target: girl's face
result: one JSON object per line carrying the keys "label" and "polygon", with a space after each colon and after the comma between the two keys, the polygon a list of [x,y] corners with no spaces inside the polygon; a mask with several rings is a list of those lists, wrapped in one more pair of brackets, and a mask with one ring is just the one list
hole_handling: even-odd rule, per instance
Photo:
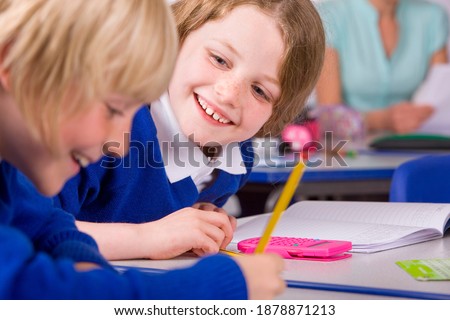
{"label": "girl's face", "polygon": [[102,156],[102,148],[106,142],[113,142],[114,149],[109,147],[110,152],[123,155],[127,149],[124,132],[129,132],[132,119],[139,105],[137,102],[118,95],[110,95],[104,100],[94,102],[81,113],[74,116],[63,116],[59,132],[57,154],[51,153],[40,140],[30,135],[25,123],[16,107],[11,108],[7,118],[11,124],[9,128],[3,128],[2,136],[9,134],[9,140],[3,141],[1,153],[2,157],[22,171],[34,184],[43,195],[51,196],[59,192],[67,180],[79,172],[80,167],[96,161]]}
{"label": "girl's face", "polygon": [[271,116],[273,107],[281,93],[278,75],[279,68],[284,49],[284,45],[281,32],[275,20],[262,12],[256,6],[244,5],[234,9],[222,19],[209,22],[189,34],[182,45],[169,89],[170,99],[174,112],[184,134],[188,136],[200,146],[211,145],[222,145],[232,142],[240,142],[254,136]]}

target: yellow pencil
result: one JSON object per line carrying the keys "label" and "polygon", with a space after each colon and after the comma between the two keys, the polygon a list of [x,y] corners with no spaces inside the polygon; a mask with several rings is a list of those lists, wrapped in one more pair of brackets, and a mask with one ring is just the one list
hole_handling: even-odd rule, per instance
{"label": "yellow pencil", "polygon": [[291,173],[285,186],[276,204],[273,212],[266,226],[266,228],[254,252],[255,253],[263,253],[270,239],[272,233],[283,212],[286,210],[292,198],[304,172],[305,166],[301,159],[298,164],[294,168]]}
{"label": "yellow pencil", "polygon": [[222,253],[232,256],[238,256],[242,255],[242,254],[232,251],[225,249],[220,249],[219,251]]}

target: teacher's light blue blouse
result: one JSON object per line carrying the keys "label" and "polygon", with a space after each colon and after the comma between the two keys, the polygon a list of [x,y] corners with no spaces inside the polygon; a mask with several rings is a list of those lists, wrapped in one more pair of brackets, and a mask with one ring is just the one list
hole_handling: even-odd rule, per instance
{"label": "teacher's light blue blouse", "polygon": [[372,5],[369,0],[330,0],[319,3],[317,6],[323,20],[327,34],[327,44],[338,51],[342,86],[343,103],[360,111],[367,111],[385,107],[401,101],[410,100],[414,92],[425,78],[432,55],[438,50],[445,46],[448,33],[448,22],[446,12],[437,5],[425,1],[415,0],[399,0],[396,14],[400,29],[399,39],[396,49],[390,58],[386,55],[379,31],[378,24],[378,12]]}

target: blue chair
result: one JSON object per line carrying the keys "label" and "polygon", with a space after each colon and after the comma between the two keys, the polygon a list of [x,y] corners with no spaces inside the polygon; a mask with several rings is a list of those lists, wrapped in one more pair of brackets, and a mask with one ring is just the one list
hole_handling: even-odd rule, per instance
{"label": "blue chair", "polygon": [[392,180],[390,190],[390,202],[417,202],[440,203],[450,203],[450,155],[432,155],[408,161],[399,166],[395,171]]}

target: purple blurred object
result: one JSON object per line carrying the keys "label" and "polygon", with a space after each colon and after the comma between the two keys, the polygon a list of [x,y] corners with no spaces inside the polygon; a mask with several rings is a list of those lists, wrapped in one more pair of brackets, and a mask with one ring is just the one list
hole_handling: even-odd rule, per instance
{"label": "purple blurred object", "polygon": [[332,132],[334,138],[339,139],[357,141],[363,139],[365,134],[364,121],[361,113],[351,108],[344,105],[329,105],[327,106],[318,106],[314,111],[319,123],[320,129],[323,135],[327,132]]}

